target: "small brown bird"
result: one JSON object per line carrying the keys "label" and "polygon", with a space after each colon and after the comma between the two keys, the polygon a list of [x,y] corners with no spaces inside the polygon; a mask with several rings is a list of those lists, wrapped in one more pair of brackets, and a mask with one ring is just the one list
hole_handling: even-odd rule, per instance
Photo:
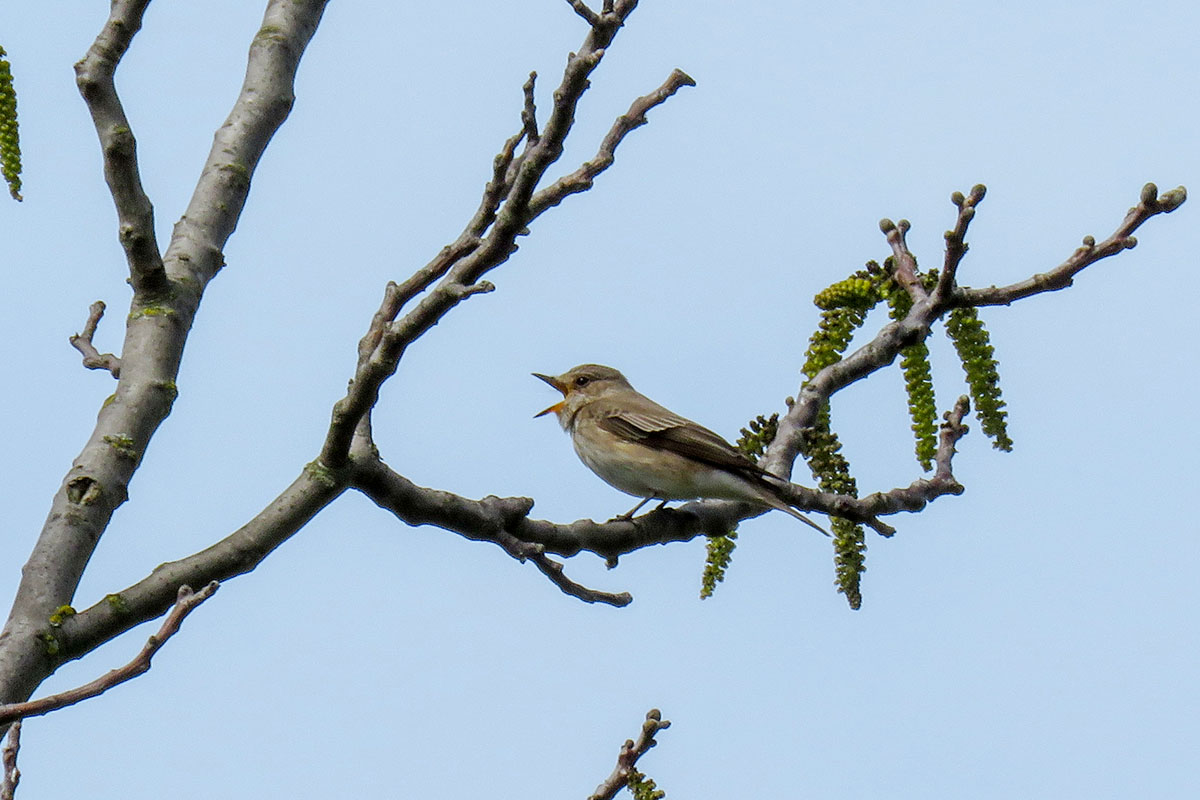
{"label": "small brown bird", "polygon": [[763,470],[715,432],[672,412],[637,392],[616,368],[586,363],[557,376],[532,373],[562,393],[564,399],[534,416],[555,413],[563,429],[570,433],[576,453],[586,466],[614,488],[643,500],[620,518],[629,518],[653,498],[663,501],[705,498],[744,501],[784,511],[827,535],[822,528],[787,504],[780,494],[785,481]]}

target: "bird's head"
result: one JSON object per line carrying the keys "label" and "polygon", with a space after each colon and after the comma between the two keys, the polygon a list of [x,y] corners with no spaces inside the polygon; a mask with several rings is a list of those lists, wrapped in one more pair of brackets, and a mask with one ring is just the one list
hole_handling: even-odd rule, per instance
{"label": "bird's head", "polygon": [[626,378],[616,369],[602,365],[586,364],[575,367],[563,374],[556,376],[532,373],[536,377],[544,381],[562,393],[564,399],[536,414],[535,418],[554,412],[565,429],[578,410],[583,406],[613,391],[632,388]]}

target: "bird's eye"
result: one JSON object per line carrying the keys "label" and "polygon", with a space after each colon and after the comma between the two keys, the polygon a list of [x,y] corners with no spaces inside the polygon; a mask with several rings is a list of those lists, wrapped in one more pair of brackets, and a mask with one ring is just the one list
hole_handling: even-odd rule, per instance
{"label": "bird's eye", "polygon": [[590,378],[586,376],[578,376],[574,381],[575,386],[580,387],[586,386],[590,382]]}

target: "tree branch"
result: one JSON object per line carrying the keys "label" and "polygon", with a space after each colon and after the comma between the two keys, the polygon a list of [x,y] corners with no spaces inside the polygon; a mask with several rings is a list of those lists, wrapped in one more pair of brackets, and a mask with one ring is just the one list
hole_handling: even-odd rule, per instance
{"label": "tree branch", "polygon": [[684,86],[695,86],[695,80],[677,68],[657,90],[634,101],[629,110],[618,118],[602,142],[596,156],[568,175],[564,176],[548,187],[537,192],[530,201],[530,216],[535,218],[549,208],[558,205],[569,195],[585,191],[592,187],[594,179],[614,162],[616,149],[628,133],[648,122],[646,115],[649,110],[664,102]]}
{"label": "tree branch", "polygon": [[[485,190],[481,205],[457,241],[445,248],[436,259],[396,288],[385,291],[385,300],[360,345],[358,366],[345,397],[336,403],[319,461],[332,468],[340,468],[349,460],[353,434],[377,401],[381,385],[395,372],[406,349],[466,298],[494,288],[482,276],[506,261],[517,248],[516,238],[528,232],[529,221],[567,195],[587,188],[581,183],[606,168],[618,143],[631,130],[644,123],[645,111],[661,102],[692,80],[678,70],[660,90],[635,102],[630,114],[620,119],[602,145],[600,159],[607,158],[607,163],[590,163],[582,167],[575,182],[560,182],[535,197],[534,192],[550,166],[560,157],[579,100],[588,87],[588,79],[636,2],[629,0],[614,5],[598,16],[578,53],[570,54],[547,121],[539,135],[536,125],[532,76],[523,88],[522,131],[507,141],[494,162],[493,177]],[[424,292],[424,296],[402,317],[398,317],[405,303]],[[516,147],[523,138],[526,148],[517,156]]]}
{"label": "tree branch", "polygon": [[270,141],[289,114],[295,100],[294,83],[300,60],[322,17],[327,0],[269,0],[262,25],[251,43],[244,82],[229,115],[214,135],[213,144],[186,211],[176,225],[165,258],[169,274],[178,283],[177,290],[201,290],[224,264],[222,250],[240,218],[258,162]]}
{"label": "tree branch", "polygon": [[[186,340],[205,286],[223,263],[221,250],[237,224],[258,158],[292,106],[292,86],[299,60],[320,19],[326,0],[269,0],[262,26],[250,49],[246,79],[229,118],[214,137],[214,145],[184,217],[177,225],[163,261],[170,290],[157,294],[156,267],[134,271],[135,292],[122,350],[121,373],[114,397],[101,408],[94,431],[56,493],[47,520],[26,565],[0,641],[0,702],[24,701],[64,657],[51,654],[39,638],[53,609],[71,601],[83,571],[117,508],[127,498],[127,486],[158,426],[169,412],[177,392],[175,381]],[[113,15],[82,64],[80,80],[85,99],[101,115],[100,136],[125,137],[111,85],[111,73],[137,27],[146,1],[114,0]],[[187,580],[147,590],[138,596],[146,603],[139,622],[162,614],[173,600],[173,589]],[[106,171],[115,170],[117,184],[128,189],[135,175],[132,150],[117,148],[112,159],[106,144]],[[152,241],[137,233],[154,229],[145,212],[131,224],[138,265],[143,265],[141,248]],[[93,631],[92,646],[127,628],[116,622]],[[148,210],[119,192],[118,209]]]}
{"label": "tree branch", "polygon": [[911,226],[908,220],[902,219],[894,223],[890,219],[884,218],[879,223],[880,230],[884,233],[893,252],[894,264],[894,276],[897,283],[907,291],[914,303],[920,302],[928,295],[917,272],[917,263],[907,245],[906,235]]}
{"label": "tree branch", "polygon": [[968,226],[974,216],[976,207],[983,199],[986,193],[986,186],[977,183],[972,189],[969,195],[964,197],[961,192],[955,192],[952,196],[952,201],[959,210],[954,228],[945,234],[946,245],[944,262],[934,293],[934,303],[944,305],[956,287],[957,269],[968,249],[965,239]]}
{"label": "tree branch", "polygon": [[657,744],[655,737],[660,731],[670,727],[670,721],[661,719],[661,712],[657,709],[651,709],[647,714],[637,741],[627,740],[621,748],[614,771],[595,790],[588,800],[610,800],[622,789],[626,787],[630,775],[640,758]]}
{"label": "tree branch", "polygon": [[356,462],[352,485],[378,505],[409,525],[431,524],[460,534],[469,539],[495,543],[520,562],[530,561],[564,593],[590,603],[599,602],[620,607],[631,603],[632,597],[627,593],[609,593],[588,588],[571,580],[565,575],[563,565],[549,558],[543,545],[526,539],[522,534],[527,515],[532,507],[532,501],[525,498],[501,498],[490,496],[476,502],[450,493],[416,486],[375,457]]}
{"label": "tree branch", "polygon": [[577,14],[587,21],[590,26],[595,27],[599,25],[601,21],[601,17],[594,11],[582,0],[567,0]]}
{"label": "tree branch", "polygon": [[533,146],[537,144],[540,138],[537,121],[534,92],[537,75],[536,71],[531,71],[528,79],[522,88],[524,95],[524,104],[521,116],[524,137],[529,146]]}
{"label": "tree branch", "polygon": [[157,633],[151,636],[138,655],[129,663],[77,688],[32,701],[0,706],[0,725],[34,716],[43,715],[97,696],[116,686],[147,672],[150,668],[153,657],[166,641],[178,631],[184,618],[198,606],[214,594],[219,586],[219,582],[213,581],[194,594],[188,585],[179,586],[176,602]]}
{"label": "tree branch", "polygon": [[101,301],[96,301],[89,307],[89,315],[81,334],[74,334],[69,337],[69,343],[83,355],[82,363],[84,367],[90,369],[100,369],[109,371],[114,378],[120,378],[120,359],[111,353],[105,354],[100,354],[93,344],[93,339],[99,323],[106,309],[106,305]]}
{"label": "tree branch", "polygon": [[17,766],[17,760],[20,744],[21,721],[17,720],[10,726],[2,752],[3,777],[0,781],[0,800],[14,800],[15,791],[21,777],[21,773]]}
{"label": "tree branch", "polygon": [[142,24],[142,18],[150,0],[113,0],[109,19],[84,58],[75,65],[77,86],[88,107],[101,144],[104,160],[104,174],[118,214],[120,241],[125,251],[134,292],[140,296],[156,296],[166,293],[168,287],[167,276],[155,236],[153,207],[140,182],[135,139],[115,88],[114,77],[116,68]]}
{"label": "tree branch", "polygon": [[40,631],[53,638],[53,666],[79,657],[136,625],[162,615],[175,601],[176,588],[182,585],[203,585],[215,581],[223,581],[251,571],[275,549],[297,532],[346,488],[346,477],[309,464],[290,486],[244,526],[208,548],[179,560],[158,565],[147,577],[118,593],[109,595],[91,607],[63,620],[57,631]]}
{"label": "tree branch", "polygon": [[1136,246],[1137,242],[1132,235],[1141,225],[1153,216],[1172,212],[1186,201],[1186,190],[1182,185],[1159,196],[1156,184],[1148,183],[1143,188],[1138,204],[1131,209],[1113,234],[1099,244],[1090,236],[1085,237],[1082,245],[1064,262],[1048,272],[1036,274],[1025,280],[1001,288],[993,287],[979,289],[963,288],[955,299],[955,305],[974,306],[1007,305],[1017,300],[1036,294],[1063,289],[1071,285],[1076,274],[1096,262]]}

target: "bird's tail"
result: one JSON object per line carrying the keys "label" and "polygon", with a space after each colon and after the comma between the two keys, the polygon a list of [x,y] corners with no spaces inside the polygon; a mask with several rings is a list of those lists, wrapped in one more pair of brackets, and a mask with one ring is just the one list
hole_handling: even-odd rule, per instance
{"label": "bird's tail", "polygon": [[772,506],[791,515],[828,537],[830,536],[829,532],[805,515],[788,505],[784,501],[780,500],[778,505]]}
{"label": "bird's tail", "polygon": [[[775,509],[783,511],[796,518],[828,537],[830,537],[830,533],[811,519],[794,508],[781,496],[781,487],[772,481],[765,478],[761,481],[767,490],[766,501],[768,505]],[[783,480],[772,475],[775,480]]]}

